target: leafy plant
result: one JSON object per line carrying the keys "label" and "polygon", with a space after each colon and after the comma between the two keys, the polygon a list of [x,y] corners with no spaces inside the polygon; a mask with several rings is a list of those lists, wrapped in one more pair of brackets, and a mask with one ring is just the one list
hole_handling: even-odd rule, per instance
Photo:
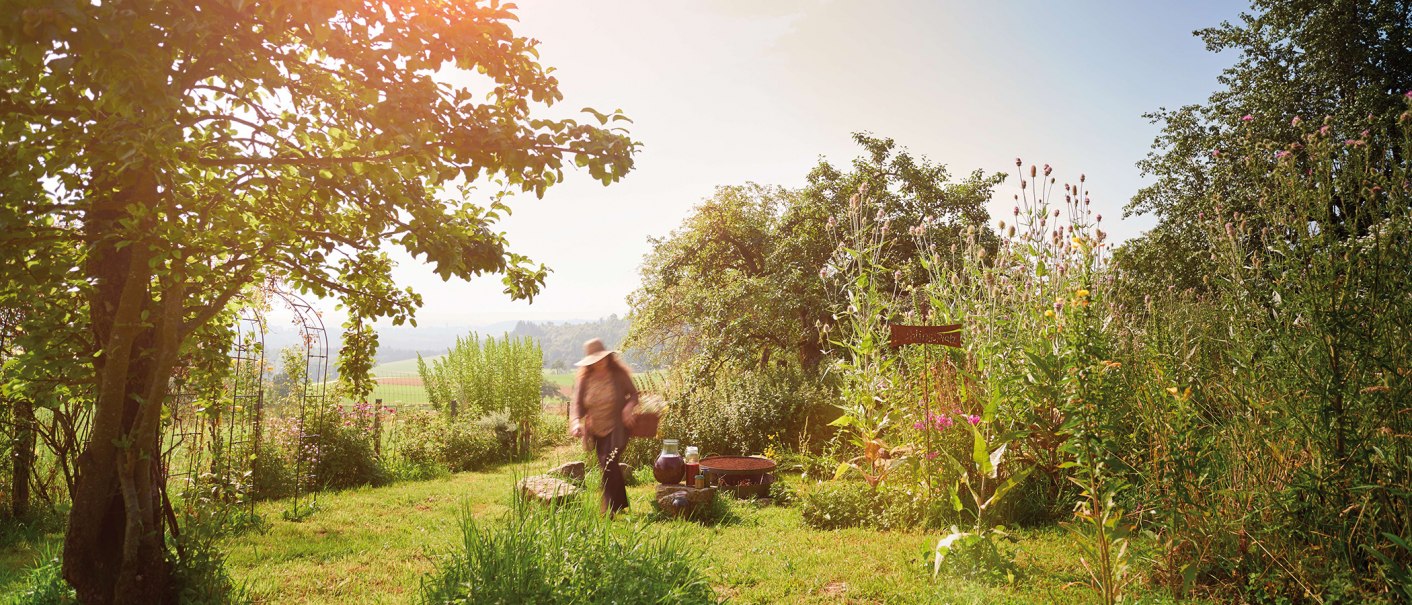
{"label": "leafy plant", "polygon": [[602,516],[582,502],[549,508],[516,497],[507,515],[492,522],[477,522],[468,508],[462,512],[460,545],[421,583],[420,602],[430,604],[461,602],[488,603],[574,603],[589,602],[678,603],[714,603],[718,600],[701,570],[699,557],[671,536],[652,536],[644,523],[625,525]]}

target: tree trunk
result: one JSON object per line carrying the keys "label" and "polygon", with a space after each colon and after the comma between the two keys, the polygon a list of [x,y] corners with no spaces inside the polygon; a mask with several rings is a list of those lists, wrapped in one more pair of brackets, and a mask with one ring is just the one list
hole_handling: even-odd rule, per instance
{"label": "tree trunk", "polygon": [[[90,252],[84,268],[94,285],[90,298],[90,322],[101,353],[95,360],[96,390],[92,431],[77,464],[77,474],[64,549],[63,572],[82,603],[103,605],[160,604],[172,602],[160,502],[164,487],[158,444],[161,409],[167,394],[170,373],[180,342],[181,302],[180,291],[170,291],[158,301],[155,295],[154,268],[161,264],[155,249],[142,239],[144,224],[135,229],[122,225],[130,204],[149,205],[159,197],[156,181],[151,172],[135,171],[120,176],[124,182],[115,186],[115,194],[96,198],[86,220]],[[96,174],[95,181],[105,181],[106,174]]]}
{"label": "tree trunk", "polygon": [[18,519],[25,519],[30,513],[30,482],[35,456],[35,432],[33,403],[25,398],[21,397],[13,400],[13,406],[16,432],[14,446],[12,515]]}

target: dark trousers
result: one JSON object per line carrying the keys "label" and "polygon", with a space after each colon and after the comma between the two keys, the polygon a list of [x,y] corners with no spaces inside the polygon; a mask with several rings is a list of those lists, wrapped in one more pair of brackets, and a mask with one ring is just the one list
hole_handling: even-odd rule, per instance
{"label": "dark trousers", "polygon": [[616,513],[629,507],[625,485],[625,481],[621,471],[620,461],[627,442],[626,431],[620,426],[612,433],[603,437],[594,437],[597,460],[602,473],[603,492],[601,502],[601,510]]}

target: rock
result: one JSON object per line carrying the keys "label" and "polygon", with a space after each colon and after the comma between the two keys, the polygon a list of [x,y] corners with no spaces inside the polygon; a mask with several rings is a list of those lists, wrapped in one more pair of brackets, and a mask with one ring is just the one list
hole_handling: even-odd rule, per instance
{"label": "rock", "polygon": [[575,461],[562,464],[548,471],[548,475],[555,475],[573,480],[582,481],[585,476],[585,463],[582,461]]}
{"label": "rock", "polygon": [[547,475],[537,475],[520,480],[517,484],[517,490],[528,499],[546,504],[557,504],[569,501],[577,497],[583,490],[567,481]]}
{"label": "rock", "polygon": [[656,489],[656,496],[655,501],[659,509],[668,514],[676,516],[690,515],[694,511],[703,506],[708,506],[715,496],[716,488],[712,487],[700,489],[683,485],[667,484],[659,484]]}

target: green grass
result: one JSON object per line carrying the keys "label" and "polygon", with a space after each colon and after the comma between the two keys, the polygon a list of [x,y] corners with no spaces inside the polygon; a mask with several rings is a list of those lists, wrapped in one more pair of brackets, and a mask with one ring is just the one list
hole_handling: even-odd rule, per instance
{"label": "green grass", "polygon": [[[996,586],[955,578],[932,579],[926,566],[929,551],[939,536],[935,533],[881,532],[859,529],[819,531],[803,525],[797,507],[758,507],[743,503],[734,505],[736,522],[711,528],[684,521],[652,522],[650,531],[675,533],[704,554],[707,575],[719,594],[734,603],[822,602],[907,603],[1092,603],[1070,536],[1056,528],[1022,532],[1016,555],[1024,577],[1013,586]],[[579,454],[572,446],[561,448],[533,462],[506,466],[491,472],[455,474],[447,478],[322,495],[317,514],[297,524],[280,518],[285,502],[262,503],[260,513],[271,523],[267,533],[241,536],[228,542],[229,562],[236,580],[245,582],[259,603],[405,603],[415,601],[419,582],[461,537],[457,516],[465,505],[479,518],[491,518],[508,511],[514,478],[536,473]],[[629,487],[633,510],[623,522],[642,520],[651,508],[652,485]],[[1147,595],[1146,603],[1164,601],[1156,595]]]}
{"label": "green grass", "polygon": [[[931,532],[883,532],[861,529],[821,531],[804,526],[797,507],[757,507],[748,503],[735,503],[731,521],[711,528],[684,521],[652,521],[648,531],[672,533],[703,554],[706,575],[719,594],[734,603],[1092,603],[1094,595],[1083,585],[1084,573],[1070,535],[1056,528],[1021,531],[1015,554],[1023,577],[1013,586],[993,585],[952,577],[932,580],[927,565],[929,552],[939,535]],[[459,515],[465,506],[480,519],[492,519],[508,511],[514,480],[579,456],[577,448],[566,445],[528,463],[507,465],[489,472],[461,473],[438,479],[325,494],[319,498],[319,510],[300,523],[281,518],[288,502],[262,502],[257,510],[269,524],[265,533],[250,532],[225,541],[232,577],[244,584],[257,603],[411,603],[417,598],[419,584],[460,538]],[[25,568],[33,564],[38,542],[58,537],[45,535],[0,546],[0,594],[15,587]],[[652,485],[629,487],[632,509],[623,523],[642,522],[650,517]],[[1134,589],[1145,603],[1169,602],[1159,591],[1144,595],[1140,586]]]}

